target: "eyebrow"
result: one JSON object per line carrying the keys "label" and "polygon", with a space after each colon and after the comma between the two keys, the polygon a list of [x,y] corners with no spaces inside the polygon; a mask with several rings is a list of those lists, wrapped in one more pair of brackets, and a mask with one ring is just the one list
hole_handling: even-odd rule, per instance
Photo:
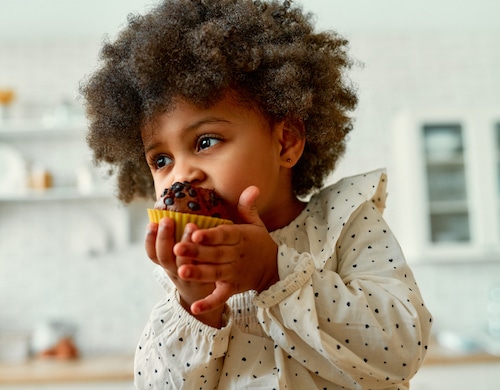
{"label": "eyebrow", "polygon": [[[199,120],[189,125],[184,128],[181,129],[182,133],[186,133],[191,132],[206,124],[219,123],[231,123],[230,121],[219,117],[211,116]],[[145,153],[149,152],[150,150],[155,149],[159,144],[160,146],[161,142],[157,142],[152,144],[151,144],[146,148],[145,149]]]}
{"label": "eyebrow", "polygon": [[206,117],[208,118],[201,119],[198,121],[188,126],[182,130],[183,132],[190,131],[194,130],[205,124],[208,124],[221,122],[225,123],[229,123],[231,122],[227,120],[222,118],[216,117]]}

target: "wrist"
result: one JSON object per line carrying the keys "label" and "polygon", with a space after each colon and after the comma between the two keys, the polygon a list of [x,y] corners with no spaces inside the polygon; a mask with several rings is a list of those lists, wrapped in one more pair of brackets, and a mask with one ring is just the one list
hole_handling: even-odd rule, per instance
{"label": "wrist", "polygon": [[259,283],[256,290],[260,294],[261,292],[266,290],[273,285],[279,282],[280,279],[278,269],[278,245],[272,240],[272,245],[269,246],[269,259],[265,264],[265,268]]}
{"label": "wrist", "polygon": [[259,293],[268,289],[279,281],[279,276],[277,260],[277,256],[278,248],[276,244],[272,257],[274,261],[269,262],[266,268],[266,272],[264,272],[256,290]]}
{"label": "wrist", "polygon": [[262,280],[260,284],[259,282],[259,286],[256,291],[260,294],[262,292],[268,289],[279,281],[279,276],[277,271],[276,269],[276,273],[268,274],[268,277]]}
{"label": "wrist", "polygon": [[209,311],[198,314],[194,314],[191,310],[191,303],[189,303],[180,296],[179,297],[179,303],[188,313],[199,321],[205,324],[214,328],[220,329],[226,325],[226,320],[224,317],[225,305],[221,306]]}

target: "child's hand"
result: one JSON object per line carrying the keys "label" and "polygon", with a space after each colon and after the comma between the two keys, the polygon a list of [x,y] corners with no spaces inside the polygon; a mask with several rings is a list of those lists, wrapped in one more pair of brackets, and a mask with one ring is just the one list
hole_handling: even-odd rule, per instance
{"label": "child's hand", "polygon": [[[184,259],[173,254],[173,247],[175,243],[175,224],[173,220],[169,218],[163,218],[159,224],[153,223],[149,223],[145,242],[145,246],[148,257],[154,262],[162,266],[175,285],[179,293],[181,299],[181,303],[188,312],[191,304],[196,301],[207,296],[214,290],[215,286],[214,282],[193,282],[188,280],[184,280],[178,277],[178,263],[186,264],[193,259]],[[181,242],[191,242],[191,234],[198,228],[193,224],[188,224],[185,229]],[[204,322],[217,327],[220,321],[217,317],[217,313],[213,313],[215,317],[208,319],[199,318]]]}
{"label": "child's hand", "polygon": [[184,240],[174,246],[174,253],[177,257],[177,274],[182,280],[202,283],[215,284],[215,290],[211,291],[204,299],[198,300],[190,306],[191,312],[195,315],[222,307],[227,300],[234,294],[249,290],[263,291],[279,280],[277,268],[277,244],[273,241],[259,215],[255,203],[260,191],[256,186],[249,187],[241,194],[238,207],[243,224],[227,225],[222,225],[212,229],[192,231],[191,240]]}

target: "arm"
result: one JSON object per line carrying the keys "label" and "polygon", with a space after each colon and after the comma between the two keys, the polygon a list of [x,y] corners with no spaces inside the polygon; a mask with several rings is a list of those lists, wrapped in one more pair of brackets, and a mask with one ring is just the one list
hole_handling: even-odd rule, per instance
{"label": "arm", "polygon": [[[276,254],[277,246],[258,217],[254,202],[258,192],[250,191],[240,210],[250,223],[243,225],[223,226],[207,231],[199,230],[194,226],[186,227],[185,234],[181,242],[174,245],[172,220],[167,219],[161,220],[159,231],[156,225],[149,225],[146,240],[146,250],[149,257],[163,268],[162,278],[168,278],[175,287],[153,311],[139,343],[135,360],[135,380],[137,388],[163,388],[168,384],[172,388],[216,388],[229,343],[229,335],[232,325],[224,301],[240,289],[247,290],[247,283],[259,291],[264,290],[277,279]],[[269,252],[270,265],[262,264],[249,270],[247,256],[257,258],[265,252]],[[225,245],[204,245],[208,236],[217,242],[222,240]],[[221,280],[212,276],[213,269],[220,270]],[[208,273],[209,277],[197,278],[196,272],[201,270],[202,275]],[[256,239],[259,245],[247,241],[247,235]],[[192,236],[197,234],[202,244],[193,242]],[[233,283],[243,275],[243,283]],[[198,312],[200,306],[205,310]],[[186,276],[191,271],[191,277]]]}
{"label": "arm", "polygon": [[[159,224],[151,223],[148,226],[145,242],[145,248],[149,258],[164,269],[169,278],[176,287],[179,294],[178,300],[184,308],[202,322],[213,327],[222,327],[222,314],[225,301],[208,312],[200,313],[192,313],[190,309],[192,303],[211,294],[216,286],[214,281],[203,282],[199,282],[192,280],[185,280],[179,277],[179,265],[191,264],[197,260],[190,258],[184,258],[181,253],[173,251],[175,247],[174,232],[175,227],[173,219],[168,218],[163,218]],[[198,228],[193,224],[188,224],[185,228],[181,242],[176,246],[191,242],[191,236]]]}
{"label": "arm", "polygon": [[[266,333],[290,356],[329,381],[351,388],[353,381],[368,387],[380,387],[384,384],[406,382],[413,376],[423,361],[430,330],[430,314],[424,306],[411,272],[406,264],[398,244],[378,211],[371,202],[367,202],[353,214],[336,243],[336,255],[327,260],[324,266],[309,253],[299,253],[283,244],[279,249],[280,276],[282,280],[256,298],[256,303],[259,307],[259,320]],[[288,264],[294,264],[293,272],[283,275]],[[307,362],[303,363],[303,356],[307,356]]]}
{"label": "arm", "polygon": [[199,321],[191,315],[179,304],[176,289],[171,289],[162,301],[156,305],[142,334],[135,355],[135,384],[138,389],[158,389],[162,388],[181,389],[216,389],[228,344],[232,323],[230,319],[225,327],[218,329],[206,325]]}

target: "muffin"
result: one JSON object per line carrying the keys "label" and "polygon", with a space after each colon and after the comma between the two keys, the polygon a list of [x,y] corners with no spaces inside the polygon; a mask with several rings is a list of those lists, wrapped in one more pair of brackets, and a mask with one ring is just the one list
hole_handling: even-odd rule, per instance
{"label": "muffin", "polygon": [[217,226],[221,224],[232,224],[236,217],[236,213],[214,190],[192,185],[188,182],[176,182],[170,188],[166,188],[160,197],[156,202],[153,209],[148,209],[149,221],[158,223],[162,218],[167,217],[171,218],[175,221],[176,231],[175,233],[176,241],[180,241],[186,224],[190,222],[194,223],[200,228],[204,229]]}

